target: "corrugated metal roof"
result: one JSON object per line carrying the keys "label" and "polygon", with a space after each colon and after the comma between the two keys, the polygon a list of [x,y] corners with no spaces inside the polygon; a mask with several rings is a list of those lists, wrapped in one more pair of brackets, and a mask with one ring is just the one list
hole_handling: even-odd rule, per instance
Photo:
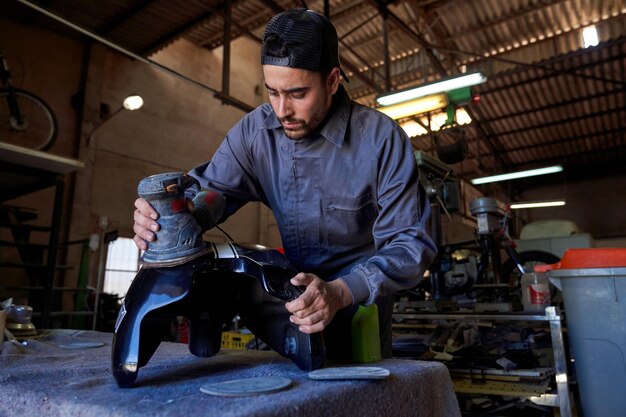
{"label": "corrugated metal roof", "polygon": [[[342,67],[352,76],[348,88],[353,98],[373,107],[376,95],[389,90],[400,89],[465,71],[482,70],[488,77],[488,82],[474,89],[481,97],[480,103],[468,108],[475,122],[461,128],[468,143],[469,158],[454,166],[460,177],[472,177],[493,171],[512,170],[563,161],[575,170],[592,164],[599,173],[620,168],[626,153],[625,75],[626,0],[398,0],[390,3],[379,0],[330,0],[330,17],[339,32]],[[225,0],[112,0],[100,2],[85,0],[44,1],[38,0],[37,4],[137,54],[150,55],[182,36],[200,46],[211,49],[222,46],[224,35]],[[268,19],[281,9],[301,7],[302,2],[295,0],[231,0],[231,37],[246,36],[259,40]],[[45,19],[13,0],[2,3],[2,14],[37,23],[45,23]],[[581,28],[596,24],[601,45],[581,50]],[[434,135],[413,138],[416,146],[434,153]],[[436,134],[440,144],[450,143],[457,130]],[[324,0],[306,1],[308,8],[323,12]],[[388,72],[385,66],[386,51],[390,60]],[[385,50],[385,32],[389,50]]]}
{"label": "corrugated metal roof", "polygon": [[[515,69],[492,75],[488,82],[475,88],[481,99],[480,104],[472,107],[475,114],[488,135],[488,139],[496,144],[495,149],[487,146],[487,140],[481,140],[481,132],[473,125],[467,126],[468,134],[472,140],[481,143],[480,152],[471,149],[472,157],[489,167],[497,167],[513,171],[554,163],[562,163],[587,172],[611,165],[621,165],[626,149],[626,109],[624,68],[626,64],[626,36],[587,50],[581,50],[542,61],[535,66]],[[461,169],[461,175],[474,176],[479,174],[469,167]],[[497,161],[501,155],[504,161]]]}

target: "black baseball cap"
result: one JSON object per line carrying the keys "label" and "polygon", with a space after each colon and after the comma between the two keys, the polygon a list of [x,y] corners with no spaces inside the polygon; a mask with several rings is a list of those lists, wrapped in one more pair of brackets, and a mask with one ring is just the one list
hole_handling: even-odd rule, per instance
{"label": "black baseball cap", "polygon": [[330,21],[321,14],[311,10],[301,8],[284,11],[273,17],[267,25],[264,33],[261,54],[261,64],[296,68],[319,72],[327,72],[336,67],[340,68],[341,75],[348,82],[348,78],[340,66],[338,47],[338,39],[336,30]]}

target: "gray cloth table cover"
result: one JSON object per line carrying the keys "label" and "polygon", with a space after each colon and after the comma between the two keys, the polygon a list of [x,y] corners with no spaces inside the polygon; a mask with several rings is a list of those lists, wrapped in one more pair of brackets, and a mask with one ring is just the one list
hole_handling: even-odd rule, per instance
{"label": "gray cloth table cover", "polygon": [[[370,381],[358,380],[318,381],[310,379],[290,361],[273,352],[234,350],[226,349],[211,358],[198,358],[189,353],[185,344],[162,343],[148,364],[140,369],[136,387],[128,389],[118,388],[111,373],[111,350],[112,334],[91,331],[53,330],[46,337],[27,341],[27,346],[5,341],[0,347],[0,417],[103,416],[187,416],[191,417],[280,416],[376,416],[454,417],[461,416],[450,377],[444,365],[435,362],[389,359],[367,365],[384,367],[391,372],[387,379]],[[282,376],[294,381],[289,389],[271,394],[232,398],[211,396],[201,392],[200,387],[204,384],[259,376]],[[65,349],[57,346],[77,341],[102,341],[104,347],[83,349]]]}

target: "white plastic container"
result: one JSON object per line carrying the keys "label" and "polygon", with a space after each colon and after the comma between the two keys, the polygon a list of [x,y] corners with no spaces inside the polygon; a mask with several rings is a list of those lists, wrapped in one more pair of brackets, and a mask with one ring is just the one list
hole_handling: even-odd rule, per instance
{"label": "white plastic container", "polygon": [[538,272],[524,273],[521,279],[522,301],[524,311],[531,312],[535,312],[543,314],[545,312],[545,308],[551,305],[550,283],[546,273]]}

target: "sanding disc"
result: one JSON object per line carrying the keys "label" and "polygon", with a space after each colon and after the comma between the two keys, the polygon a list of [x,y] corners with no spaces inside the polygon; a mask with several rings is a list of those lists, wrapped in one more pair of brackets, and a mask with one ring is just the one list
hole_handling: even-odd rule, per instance
{"label": "sanding disc", "polygon": [[61,348],[70,349],[83,349],[100,347],[104,346],[104,342],[90,341],[81,341],[79,342],[71,342],[58,344],[57,346]]}
{"label": "sanding disc", "polygon": [[385,379],[390,375],[390,371],[384,368],[376,367],[336,367],[334,368],[324,368],[313,371],[308,374],[309,378],[317,380],[330,380],[353,379]]}
{"label": "sanding disc", "polygon": [[284,377],[267,376],[265,377],[259,377],[234,380],[211,384],[203,385],[200,389],[201,392],[211,395],[232,397],[253,395],[266,394],[279,391],[285,389],[291,385],[292,380]]}

